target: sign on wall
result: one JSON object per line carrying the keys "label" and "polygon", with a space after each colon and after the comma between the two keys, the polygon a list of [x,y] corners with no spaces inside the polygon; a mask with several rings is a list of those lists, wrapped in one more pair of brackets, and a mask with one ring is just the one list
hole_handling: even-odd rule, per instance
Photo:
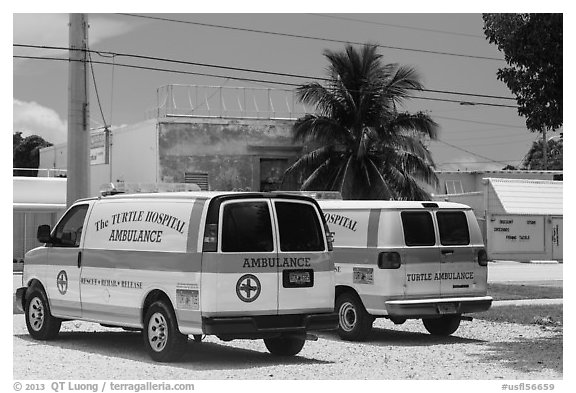
{"label": "sign on wall", "polygon": [[540,216],[522,216],[500,215],[493,215],[488,225],[489,239],[491,239],[491,251],[496,252],[542,252],[545,250],[544,239],[544,217]]}

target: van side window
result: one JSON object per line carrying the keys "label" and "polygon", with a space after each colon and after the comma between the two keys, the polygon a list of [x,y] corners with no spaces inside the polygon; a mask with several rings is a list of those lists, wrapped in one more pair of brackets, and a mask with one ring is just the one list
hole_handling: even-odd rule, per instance
{"label": "van side window", "polygon": [[434,227],[431,214],[428,212],[401,212],[401,216],[403,227],[405,242],[407,246],[431,246],[435,245],[435,238]]}
{"label": "van side window", "polygon": [[223,211],[222,246],[222,252],[267,252],[274,250],[273,244],[271,220],[269,208],[267,202],[239,202],[225,205]]}
{"label": "van side window", "polygon": [[281,251],[323,251],[325,248],[321,228],[316,209],[311,205],[299,203],[281,202],[275,202],[275,206],[279,225],[280,243],[280,247]]}
{"label": "van side window", "polygon": [[452,245],[467,245],[470,243],[470,239],[467,220],[464,212],[437,212],[437,217],[441,244],[449,246]]}
{"label": "van side window", "polygon": [[54,241],[53,245],[56,247],[79,247],[85,218],[88,209],[88,205],[79,205],[72,208],[60,221],[54,231],[53,237]]}

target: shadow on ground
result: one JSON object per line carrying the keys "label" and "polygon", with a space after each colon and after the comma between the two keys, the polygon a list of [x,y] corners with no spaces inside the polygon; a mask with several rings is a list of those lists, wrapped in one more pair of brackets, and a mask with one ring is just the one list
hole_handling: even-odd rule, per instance
{"label": "shadow on ground", "polygon": [[[428,333],[414,332],[399,330],[374,327],[368,337],[362,343],[370,345],[383,346],[396,346],[415,347],[435,345],[458,344],[464,344],[468,343],[473,344],[483,343],[485,341],[458,337],[456,332],[454,336],[434,336]],[[321,338],[334,341],[343,341],[336,332],[327,332],[321,334]]]}
{"label": "shadow on ground", "polygon": [[498,363],[505,367],[524,373],[539,372],[545,369],[549,369],[559,373],[563,373],[563,336],[561,332],[551,337],[546,337],[526,339],[522,339],[517,341],[497,342],[486,343],[484,352],[473,356],[478,356],[483,363]]}
{"label": "shadow on ground", "polygon": [[[179,367],[192,370],[217,370],[248,369],[258,367],[267,367],[277,365],[304,365],[325,364],[330,362],[307,358],[302,356],[286,357],[275,356],[265,352],[233,347],[222,343],[204,342],[199,343],[189,340],[184,356],[178,361],[169,364],[173,367]],[[13,337],[26,341],[30,345],[44,345],[69,350],[83,351],[87,353],[138,361],[150,364],[159,364],[150,358],[146,352],[141,334],[136,332],[120,332],[116,331],[94,332],[78,332],[62,331],[54,341],[36,341],[27,334],[17,334]]]}

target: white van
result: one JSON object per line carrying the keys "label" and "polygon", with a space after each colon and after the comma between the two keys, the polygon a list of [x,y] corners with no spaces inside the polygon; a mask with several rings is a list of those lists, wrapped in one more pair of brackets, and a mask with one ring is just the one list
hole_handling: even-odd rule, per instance
{"label": "white van", "polygon": [[27,252],[25,258],[22,287],[17,292],[18,305],[24,310],[28,330],[33,338],[42,340],[56,338],[63,320],[87,320],[110,326],[142,330],[147,352],[157,361],[175,360],[184,350],[188,334],[198,340],[203,335],[215,335],[223,340],[262,338],[271,354],[291,356],[301,352],[308,331],[336,329],[338,322],[334,309],[334,267],[331,257],[331,240],[327,238],[326,224],[316,201],[307,197],[281,194],[177,192],[173,193],[119,195],[80,200],[68,209],[52,231],[47,225],[39,227],[38,240],[46,245]]}
{"label": "white van", "polygon": [[422,319],[426,329],[433,335],[450,335],[456,331],[462,319],[471,319],[461,314],[485,311],[491,306],[492,298],[487,295],[487,256],[479,226],[471,208],[461,204],[442,202],[318,200],[330,229],[334,234],[334,258],[336,273],[336,310],[339,315],[339,335],[345,340],[361,340],[366,338],[370,331],[375,317],[384,317],[399,325],[409,319]]}

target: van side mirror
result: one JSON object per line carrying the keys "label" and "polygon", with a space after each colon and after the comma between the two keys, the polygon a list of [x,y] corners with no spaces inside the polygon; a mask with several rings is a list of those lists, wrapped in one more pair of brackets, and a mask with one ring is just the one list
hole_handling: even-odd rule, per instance
{"label": "van side mirror", "polygon": [[38,227],[37,234],[37,240],[41,243],[51,243],[52,240],[50,234],[51,230],[50,225],[41,225]]}

